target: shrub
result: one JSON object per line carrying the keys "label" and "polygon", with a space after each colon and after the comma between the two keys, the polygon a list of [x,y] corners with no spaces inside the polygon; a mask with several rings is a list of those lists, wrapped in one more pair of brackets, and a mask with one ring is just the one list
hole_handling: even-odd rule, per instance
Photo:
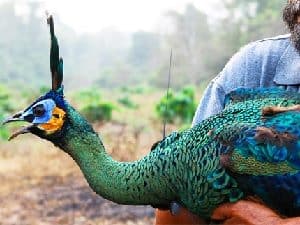
{"label": "shrub", "polygon": [[[7,139],[9,136],[9,131],[4,126],[0,126],[0,139]],[[0,111],[0,124],[4,119],[3,112]]]}
{"label": "shrub", "polygon": [[133,102],[130,98],[129,96],[125,96],[118,99],[118,101],[119,103],[128,108],[129,108],[135,109],[139,106]]}
{"label": "shrub", "polygon": [[81,103],[82,104],[97,104],[99,103],[101,99],[101,95],[99,91],[95,90],[95,88],[90,88],[92,89],[87,89],[80,91],[75,94],[76,101]]}
{"label": "shrub", "polygon": [[5,86],[1,85],[0,86],[0,112],[4,113],[9,112],[15,111],[14,110],[15,108],[13,103],[10,99],[10,95],[11,95],[9,91]]}
{"label": "shrub", "polygon": [[112,118],[112,112],[114,108],[115,108],[113,104],[106,102],[107,103],[88,104],[81,109],[81,113],[86,117],[88,121],[93,122],[99,121],[101,122],[106,121],[110,121]]}
{"label": "shrub", "polygon": [[[10,97],[11,95],[9,91],[5,86],[1,85],[0,86],[0,124],[2,123],[6,116],[15,110],[15,107]],[[0,139],[7,139],[9,135],[9,132],[7,128],[3,126],[0,125],[0,134]]]}
{"label": "shrub", "polygon": [[159,118],[170,123],[175,123],[173,122],[178,121],[181,123],[191,123],[196,108],[195,97],[195,92],[194,88],[190,87],[186,87],[179,91],[180,92],[175,93],[172,91],[169,92],[168,100],[167,98],[167,94],[164,96],[162,98],[156,105],[156,113],[158,114]]}
{"label": "shrub", "polygon": [[101,100],[101,96],[100,92],[94,89],[87,89],[76,93],[75,96],[77,102],[80,102],[81,107],[80,108],[80,112],[91,122],[95,122],[100,121],[98,122],[110,121],[112,118],[112,112],[115,107],[111,102],[104,102]]}

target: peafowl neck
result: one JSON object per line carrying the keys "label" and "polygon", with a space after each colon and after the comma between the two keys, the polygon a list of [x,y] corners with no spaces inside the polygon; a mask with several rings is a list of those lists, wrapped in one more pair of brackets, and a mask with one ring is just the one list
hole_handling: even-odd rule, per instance
{"label": "peafowl neck", "polygon": [[149,156],[135,162],[117,162],[110,157],[106,152],[103,144],[100,138],[85,119],[71,107],[68,107],[68,124],[65,128],[63,137],[53,142],[65,151],[74,159],[81,169],[90,186],[96,193],[109,200],[122,204],[147,204],[159,206],[167,206],[174,198],[175,192],[169,188],[168,179],[166,179],[166,171],[160,171],[155,169],[155,164],[159,164],[159,158]]}

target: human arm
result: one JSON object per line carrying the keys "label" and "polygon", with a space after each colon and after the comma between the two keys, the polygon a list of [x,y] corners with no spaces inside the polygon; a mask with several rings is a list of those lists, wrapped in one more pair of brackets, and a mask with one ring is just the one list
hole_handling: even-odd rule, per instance
{"label": "human arm", "polygon": [[[193,122],[193,126],[209,116],[217,113],[222,110],[224,106],[223,102],[225,97],[226,91],[222,86],[228,82],[232,83],[231,81],[233,78],[237,82],[231,85],[235,86],[239,86],[243,85],[242,80],[243,80],[242,75],[245,71],[245,62],[247,51],[243,49],[233,57],[227,64],[220,74],[214,79],[210,83],[206,89],[195,114]],[[177,215],[172,215],[169,210],[156,210],[156,225],[173,224],[205,224],[205,221],[201,219],[201,218],[190,213],[186,209],[182,208]],[[242,74],[237,78],[232,74],[234,74]],[[227,86],[224,88],[232,88]]]}
{"label": "human arm", "polygon": [[[212,80],[205,91],[196,111],[193,121],[193,126],[199,123],[203,120],[221,111],[224,107],[224,103],[225,95],[234,90],[241,87],[250,88],[265,87],[274,85],[273,79],[277,64],[282,52],[286,50],[286,45],[282,45],[280,40],[279,42],[270,40],[272,41],[260,41],[252,43],[246,46],[233,56],[218,76]],[[231,211],[226,210],[223,215],[227,215],[223,221],[226,225],[227,220],[225,220],[227,217],[230,221],[232,217]],[[243,209],[239,208],[236,212],[235,216],[239,215],[241,220],[245,215]],[[220,212],[224,209],[220,206],[217,210]],[[285,222],[293,221],[293,219],[285,220]],[[165,213],[171,215],[167,210]],[[282,49],[278,51],[280,45]],[[277,219],[282,219],[277,215]],[[265,207],[265,210],[271,210]],[[177,218],[174,215],[172,219]],[[161,215],[157,213],[157,217]],[[288,223],[285,225],[293,225]],[[229,207],[235,207],[233,205]],[[262,215],[258,215],[258,217]]]}
{"label": "human arm", "polygon": [[300,217],[288,218],[283,218],[281,217],[271,209],[260,203],[246,200],[241,200],[235,203],[227,203],[220,206],[213,212],[212,219],[224,225],[241,225],[239,224],[248,225],[271,225],[269,224],[276,225],[300,225]]}
{"label": "human arm", "polygon": [[[244,48],[234,56],[233,56],[222,71],[216,78],[212,80],[208,86],[205,91],[195,114],[193,122],[193,126],[208,117],[219,112],[223,109],[224,105],[224,100],[226,92],[225,88],[232,88],[227,85],[224,89],[224,84],[229,83],[233,86],[239,86],[243,85],[243,80],[242,75],[245,71],[245,67],[247,55],[248,54],[246,48]],[[182,208],[177,215],[173,215],[167,210],[156,210],[156,225],[171,224],[205,224],[204,220],[188,212],[186,209]],[[230,82],[235,78],[235,83]],[[234,77],[237,76],[237,78]]]}
{"label": "human arm", "polygon": [[[212,222],[209,224],[214,224],[215,221],[217,224],[228,225],[271,225],[300,225],[300,217],[288,218],[284,218],[280,217],[277,213],[272,210],[264,205],[260,203],[248,200],[241,200],[235,203],[227,203],[223,204],[216,209],[214,211],[212,215]],[[170,225],[168,224],[185,225],[206,225],[207,223],[199,217],[190,213],[190,212],[183,208],[182,207],[177,215],[172,215],[169,210],[156,210],[156,218],[155,225]]]}

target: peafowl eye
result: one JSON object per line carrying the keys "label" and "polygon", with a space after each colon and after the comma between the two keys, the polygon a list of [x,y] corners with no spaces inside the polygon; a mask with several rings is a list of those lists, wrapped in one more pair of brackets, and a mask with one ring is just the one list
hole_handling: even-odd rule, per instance
{"label": "peafowl eye", "polygon": [[[39,99],[25,110],[14,115],[6,120],[4,123],[7,123],[15,121],[25,121],[32,124],[18,131],[13,134],[10,139],[14,138],[21,134],[32,132],[33,133],[39,133],[45,135],[49,135],[61,130],[64,124],[66,117],[66,113],[64,109],[58,106],[60,103],[56,103],[54,99],[48,98],[50,94],[49,93]],[[52,94],[54,93],[49,92]]]}

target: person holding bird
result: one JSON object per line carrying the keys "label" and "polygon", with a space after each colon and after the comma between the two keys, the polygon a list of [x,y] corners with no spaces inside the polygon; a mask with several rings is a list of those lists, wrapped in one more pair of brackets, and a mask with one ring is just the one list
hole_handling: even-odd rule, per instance
{"label": "person holding bird", "polygon": [[[212,80],[206,89],[195,113],[192,125],[195,126],[205,119],[222,111],[224,107],[225,96],[233,90],[242,87],[250,88],[269,87],[279,87],[285,90],[300,92],[300,0],[288,0],[286,5],[283,10],[283,20],[289,29],[290,34],[269,38],[253,42],[247,45],[234,55],[217,77]],[[259,225],[280,224],[293,225],[300,224],[300,218],[293,218],[285,219],[271,209],[259,202],[241,200],[236,203],[222,205],[214,211],[212,218],[222,222],[227,225],[232,224]],[[173,224],[206,224],[203,220],[184,209],[177,216],[165,211],[158,210],[156,213],[156,224]]]}

